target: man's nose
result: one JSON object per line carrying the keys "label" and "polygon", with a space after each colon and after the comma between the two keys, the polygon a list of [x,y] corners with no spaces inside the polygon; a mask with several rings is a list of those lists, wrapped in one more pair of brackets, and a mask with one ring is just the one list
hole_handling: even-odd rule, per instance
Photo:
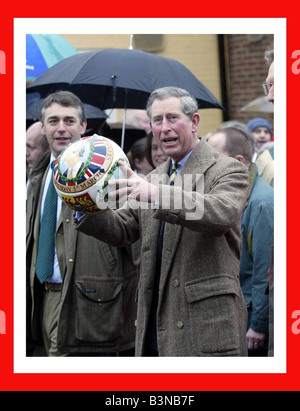
{"label": "man's nose", "polygon": [[156,154],[158,156],[162,156],[163,155],[163,151],[159,148],[158,147]]}
{"label": "man's nose", "polygon": [[64,132],[66,130],[66,126],[64,121],[62,120],[58,122],[58,131],[60,132]]}
{"label": "man's nose", "polygon": [[170,130],[170,126],[169,122],[167,118],[163,118],[162,121],[161,127],[162,131],[164,131],[165,132]]}
{"label": "man's nose", "polygon": [[268,95],[268,101],[272,103],[274,102],[274,94],[273,90],[270,90],[269,94]]}
{"label": "man's nose", "polygon": [[268,101],[273,103],[274,101],[274,85],[270,88],[269,93],[267,97]]}

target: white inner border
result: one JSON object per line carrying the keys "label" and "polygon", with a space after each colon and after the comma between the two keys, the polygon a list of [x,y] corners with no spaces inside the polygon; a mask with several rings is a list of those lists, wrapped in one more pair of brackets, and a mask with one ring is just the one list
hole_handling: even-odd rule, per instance
{"label": "white inner border", "polygon": [[[14,373],[199,373],[286,373],[286,200],[286,159],[286,18],[263,18],[178,19],[154,19],[148,18],[142,19],[88,19],[14,18],[14,212]],[[26,329],[25,324],[25,263],[26,259],[25,240],[25,204],[26,192],[24,179],[25,173],[26,93],[25,85],[26,81],[25,65],[26,59],[26,33],[58,34],[128,34],[129,29],[135,34],[187,34],[258,34],[274,34],[275,64],[276,78],[281,79],[276,86],[276,103],[274,107],[274,123],[276,147],[276,155],[275,164],[281,164],[275,170],[275,298],[274,309],[275,325],[274,330],[275,352],[274,357],[244,358],[172,357],[149,358],[79,357],[50,358],[44,357],[26,357],[25,342]],[[198,48],[195,43],[195,53]]]}

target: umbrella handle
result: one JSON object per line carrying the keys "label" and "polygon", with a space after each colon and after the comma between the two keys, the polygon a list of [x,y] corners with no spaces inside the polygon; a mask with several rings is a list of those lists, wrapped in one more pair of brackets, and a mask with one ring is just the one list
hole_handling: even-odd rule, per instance
{"label": "umbrella handle", "polygon": [[130,41],[129,50],[133,50],[133,36],[135,36],[131,34],[130,37]]}
{"label": "umbrella handle", "polygon": [[125,97],[124,112],[122,128],[121,147],[123,151],[124,149],[125,132],[126,120],[127,104],[127,89],[125,89]]}

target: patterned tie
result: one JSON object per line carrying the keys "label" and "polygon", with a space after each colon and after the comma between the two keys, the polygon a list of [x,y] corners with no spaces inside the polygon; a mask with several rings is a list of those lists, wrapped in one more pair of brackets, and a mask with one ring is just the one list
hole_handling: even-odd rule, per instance
{"label": "patterned tie", "polygon": [[[38,251],[36,265],[36,273],[38,278],[41,283],[43,283],[52,275],[53,271],[53,267],[55,248],[56,215],[57,213],[57,194],[54,187],[53,180],[51,174],[51,177],[46,196],[45,200],[43,213],[41,221],[40,228],[38,247]],[[54,160],[51,164],[51,168],[53,169],[55,162]]]}
{"label": "patterned tie", "polygon": [[174,185],[174,181],[177,174],[177,169],[179,165],[178,163],[173,163],[170,173],[169,178],[169,183],[170,185]]}
{"label": "patterned tie", "polygon": [[[163,245],[163,236],[164,234],[165,222],[163,221],[160,222],[160,227],[158,241],[158,251],[157,258],[159,266],[160,266],[161,262],[162,251]],[[178,163],[173,163],[169,175],[169,185],[174,185],[175,178],[177,174],[177,169],[179,165]]]}

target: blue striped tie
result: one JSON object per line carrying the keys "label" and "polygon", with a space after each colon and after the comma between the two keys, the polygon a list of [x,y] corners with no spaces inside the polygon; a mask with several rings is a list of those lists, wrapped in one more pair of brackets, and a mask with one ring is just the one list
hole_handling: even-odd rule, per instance
{"label": "blue striped tie", "polygon": [[[57,203],[57,195],[56,191],[54,187],[52,175],[51,177],[46,196],[44,206],[43,213],[41,221],[40,228],[36,266],[36,274],[40,282],[43,283],[51,276],[53,272],[53,268],[55,249],[55,237],[56,225]],[[51,168],[53,169],[55,161],[51,162]]]}

